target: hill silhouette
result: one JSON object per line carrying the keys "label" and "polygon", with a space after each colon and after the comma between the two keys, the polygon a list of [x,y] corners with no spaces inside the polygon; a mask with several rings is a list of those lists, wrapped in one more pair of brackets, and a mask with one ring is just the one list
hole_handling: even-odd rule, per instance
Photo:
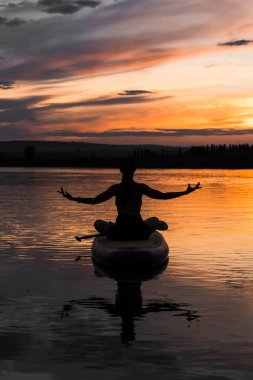
{"label": "hill silhouette", "polygon": [[134,157],[138,166],[145,168],[253,168],[253,146],[248,144],[232,145],[215,145],[184,147],[180,147],[156,145],[124,145],[100,144],[85,142],[32,141],[0,141],[0,166],[43,167],[118,167],[118,163],[121,158],[129,156]]}

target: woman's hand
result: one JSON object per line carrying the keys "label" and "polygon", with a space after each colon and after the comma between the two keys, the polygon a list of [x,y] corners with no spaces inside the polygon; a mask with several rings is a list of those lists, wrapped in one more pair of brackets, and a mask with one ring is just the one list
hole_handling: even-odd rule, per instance
{"label": "woman's hand", "polygon": [[193,188],[189,183],[187,188],[186,191],[187,194],[192,192],[196,190],[201,188],[200,183],[199,181]]}
{"label": "woman's hand", "polygon": [[64,197],[70,200],[73,200],[73,196],[68,192],[63,189],[63,188],[62,186],[60,191],[56,191],[59,193]]}

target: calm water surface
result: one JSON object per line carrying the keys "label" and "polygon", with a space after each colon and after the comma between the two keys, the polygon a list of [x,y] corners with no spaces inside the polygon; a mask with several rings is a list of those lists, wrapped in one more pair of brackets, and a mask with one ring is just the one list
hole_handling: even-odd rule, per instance
{"label": "calm water surface", "polygon": [[201,182],[202,189],[184,197],[166,201],[159,201],[145,198],[143,204],[143,217],[156,216],[168,222],[170,229],[163,233],[170,247],[170,263],[159,276],[141,283],[119,283],[109,278],[100,276],[95,271],[90,258],[91,241],[75,242],[74,235],[94,232],[93,223],[96,218],[115,220],[115,210],[113,201],[94,206],[77,204],[61,197],[56,191],[61,186],[77,196],[93,196],[121,179],[117,171],[92,169],[75,170],[55,169],[0,169],[0,193],[1,207],[0,230],[0,379],[8,380],[81,379],[156,379],[237,380],[252,379],[253,371],[253,170],[139,170],[135,179],[163,191],[184,191],[187,184]]}

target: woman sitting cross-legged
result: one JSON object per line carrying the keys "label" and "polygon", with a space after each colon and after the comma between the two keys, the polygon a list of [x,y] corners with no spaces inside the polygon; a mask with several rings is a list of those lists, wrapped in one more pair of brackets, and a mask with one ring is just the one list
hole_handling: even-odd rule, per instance
{"label": "woman sitting cross-legged", "polygon": [[168,229],[167,224],[155,217],[152,217],[145,220],[142,219],[141,214],[142,198],[144,195],[150,198],[164,200],[176,198],[190,193],[200,188],[200,183],[193,187],[189,185],[185,191],[179,192],[162,192],[154,189],[143,183],[139,183],[135,182],[133,177],[136,169],[134,162],[130,159],[126,159],[120,166],[120,170],[122,174],[122,179],[121,183],[112,185],[105,191],[93,198],[88,198],[74,197],[62,188],[59,192],[63,196],[68,199],[79,203],[92,204],[98,204],[106,201],[114,197],[118,213],[115,223],[102,220],[95,221],[94,226],[98,232],[112,240],[141,240],[146,239],[156,230],[164,230]]}

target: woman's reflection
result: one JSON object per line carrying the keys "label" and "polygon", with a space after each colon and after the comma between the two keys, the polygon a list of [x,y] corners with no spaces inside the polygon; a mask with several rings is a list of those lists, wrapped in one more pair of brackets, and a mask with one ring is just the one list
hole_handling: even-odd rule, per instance
{"label": "woman's reflection", "polygon": [[141,282],[118,282],[116,297],[115,308],[116,313],[121,316],[122,321],[122,325],[121,340],[126,343],[135,340],[135,332],[134,319],[141,316],[143,312],[142,305]]}
{"label": "woman's reflection", "polygon": [[[73,305],[82,305],[87,308],[95,308],[102,309],[110,315],[114,317],[117,316],[121,318],[121,333],[120,335],[122,343],[128,346],[131,342],[135,340],[135,321],[141,319],[148,313],[167,312],[173,313],[173,315],[185,317],[187,321],[198,320],[199,316],[196,311],[187,309],[187,304],[163,301],[150,302],[143,306],[142,301],[142,294],[141,290],[142,280],[141,276],[137,278],[136,273],[134,278],[124,275],[122,278],[114,278],[117,283],[116,295],[114,304],[103,298],[93,297],[87,299],[75,300],[71,301],[69,305],[64,305],[62,311],[60,312],[61,318],[62,318],[70,314]],[[163,267],[157,268],[153,272],[149,277],[145,276],[145,281],[150,280],[163,272],[167,266],[167,262]],[[111,277],[108,272],[107,275],[103,267],[103,271],[94,263],[95,274],[98,276],[106,276]]]}

